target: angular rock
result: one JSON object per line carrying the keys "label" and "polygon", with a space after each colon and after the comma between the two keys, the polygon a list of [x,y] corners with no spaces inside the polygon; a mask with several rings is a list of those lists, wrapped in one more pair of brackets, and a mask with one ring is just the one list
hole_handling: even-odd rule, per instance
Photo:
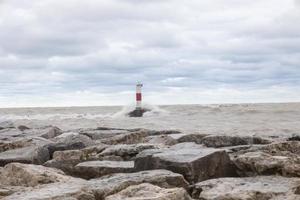
{"label": "angular rock", "polygon": [[58,151],[54,152],[53,156],[53,160],[50,160],[44,164],[44,166],[57,168],[63,170],[66,174],[71,175],[75,174],[75,167],[78,163],[87,161],[92,160],[97,160],[99,159],[97,155],[98,154],[102,152],[106,147],[106,145],[100,145],[88,147],[80,150],[74,150]]}
{"label": "angular rock", "polygon": [[151,144],[137,144],[129,145],[125,144],[121,144],[119,145],[115,145],[107,147],[107,148],[100,153],[98,155],[99,159],[100,157],[109,156],[118,156],[122,158],[124,160],[131,160],[140,152],[147,149],[155,149],[159,148],[155,145]]}
{"label": "angular rock", "polygon": [[232,159],[236,166],[237,166],[238,172],[241,176],[268,175],[275,175],[277,174],[285,176],[295,176],[300,177],[300,160],[299,156],[300,150],[300,142],[296,141],[291,142],[286,142],[276,143],[260,147],[259,150],[242,153],[238,152],[237,154],[232,156]]}
{"label": "angular rock", "polygon": [[85,186],[86,182],[79,179],[75,179],[77,180],[67,182],[46,184],[41,187],[29,188],[27,190],[20,192],[18,192],[4,198],[2,199],[5,200],[95,200],[95,198],[92,192],[86,187]]}
{"label": "angular rock", "polygon": [[136,132],[131,132],[119,135],[114,136],[106,139],[101,140],[102,143],[110,145],[123,144],[132,144],[141,143],[143,142],[145,137],[149,135],[148,134],[146,131],[134,131]]}
{"label": "angular rock", "polygon": [[204,148],[201,146],[194,143],[181,143],[168,148],[157,150],[146,150],[140,153],[137,157],[135,161],[135,169],[138,171],[153,169],[166,169],[178,173],[182,174],[190,183],[194,183],[212,178],[221,177],[231,176],[235,176],[235,170],[231,161],[229,157],[225,151],[217,149],[209,148]]}
{"label": "angular rock", "polygon": [[207,136],[209,136],[208,134],[192,133],[180,133],[178,134],[170,134],[169,136],[175,140],[178,142],[176,143],[180,143],[193,142],[197,144],[202,144],[202,139]]}
{"label": "angular rock", "polygon": [[40,147],[31,146],[27,147],[11,150],[0,153],[0,166],[3,166],[9,163],[14,162],[24,163],[31,164],[42,164],[50,159],[49,153],[47,149],[48,148]]}
{"label": "angular rock", "polygon": [[169,146],[177,144],[177,141],[169,135],[157,135],[153,136],[149,136],[145,138],[144,142],[146,142],[152,144],[159,144],[167,146]]}
{"label": "angular rock", "polygon": [[36,186],[40,184],[47,184],[57,182],[64,182],[69,181],[72,177],[65,176],[65,174],[60,170],[45,167],[38,165],[27,164],[15,163],[10,163],[5,166],[2,171],[0,175],[0,182],[5,185],[14,186],[19,186],[32,187]]}
{"label": "angular rock", "polygon": [[225,199],[236,200],[249,199],[265,200],[286,199],[291,196],[296,197],[293,199],[300,199],[300,195],[298,193],[300,186],[300,179],[296,178],[286,178],[278,176],[263,176],[259,177],[239,178],[224,178],[208,180],[203,182],[198,183],[193,186],[192,193],[192,197],[197,199],[206,200],[221,200]]}
{"label": "angular rock", "polygon": [[181,188],[173,188],[165,189],[148,183],[144,183],[139,185],[134,186],[130,186],[127,188],[116,194],[106,197],[105,200],[137,200],[141,199],[154,200],[192,200],[190,196],[188,194],[185,189]]}
{"label": "angular rock", "polygon": [[94,140],[98,140],[108,138],[113,137],[117,135],[125,134],[130,133],[128,130],[108,129],[109,130],[89,129],[87,130],[81,130],[79,133],[83,135],[85,135],[89,137]]}
{"label": "angular rock", "polygon": [[130,186],[134,185],[138,185],[144,183],[150,183],[158,186],[164,188],[169,188],[178,187],[187,188],[188,184],[185,180],[182,175],[178,174],[165,170],[152,170],[150,171],[144,171],[135,173],[115,174],[109,176],[103,177],[100,179],[94,179],[90,180],[88,184],[90,189],[94,192],[96,199],[103,200],[107,196],[114,194]]}
{"label": "angular rock", "polygon": [[83,135],[70,135],[64,138],[61,138],[56,142],[48,145],[47,147],[49,151],[50,157],[52,157],[52,156],[55,151],[74,150],[78,149],[82,149],[86,147],[91,146],[95,144],[95,142],[88,137]]}
{"label": "angular rock", "polygon": [[114,173],[123,173],[132,172],[134,169],[134,162],[130,161],[89,161],[87,162],[79,163],[79,164],[75,166],[76,176],[87,179],[95,178]]}
{"label": "angular rock", "polygon": [[[247,176],[266,175],[282,175],[286,174],[285,169],[285,165],[290,165],[289,160],[289,158],[284,156],[273,156],[269,154],[262,152],[250,152],[243,154],[236,157],[236,158],[232,159],[234,163],[237,167],[239,175],[242,176]],[[300,169],[300,164],[298,168]],[[300,175],[300,170],[299,173]]]}
{"label": "angular rock", "polygon": [[270,144],[271,142],[271,141],[258,137],[239,136],[235,136],[217,135],[210,135],[203,138],[202,137],[202,142],[205,146],[210,147],[215,147],[215,148],[231,146],[247,145],[252,144]]}
{"label": "angular rock", "polygon": [[54,126],[50,126],[52,127],[49,127],[43,130],[41,135],[39,136],[47,139],[51,139],[56,137],[62,134],[63,133],[62,130],[57,127]]}

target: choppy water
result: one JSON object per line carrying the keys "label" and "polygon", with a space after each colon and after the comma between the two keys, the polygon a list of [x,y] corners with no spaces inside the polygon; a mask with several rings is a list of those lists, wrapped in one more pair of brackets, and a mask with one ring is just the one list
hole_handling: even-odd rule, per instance
{"label": "choppy water", "polygon": [[283,104],[246,104],[224,105],[184,105],[162,106],[146,106],[153,109],[142,118],[130,118],[125,115],[133,107],[82,107],[60,108],[24,108],[0,109],[0,121],[11,120],[18,124],[23,124],[33,127],[37,127],[47,125],[55,125],[65,130],[92,127],[103,126],[123,128],[139,128],[162,129],[177,129],[185,131],[220,134],[236,134],[259,135],[290,135],[294,133],[300,133],[300,103],[287,103]]}

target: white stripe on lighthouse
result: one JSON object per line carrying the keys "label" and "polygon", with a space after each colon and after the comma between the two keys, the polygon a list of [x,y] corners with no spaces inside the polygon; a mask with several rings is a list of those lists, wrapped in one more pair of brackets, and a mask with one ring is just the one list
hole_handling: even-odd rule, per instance
{"label": "white stripe on lighthouse", "polygon": [[136,86],[136,109],[141,109],[142,107],[142,96],[141,89],[143,85],[140,83],[139,82]]}

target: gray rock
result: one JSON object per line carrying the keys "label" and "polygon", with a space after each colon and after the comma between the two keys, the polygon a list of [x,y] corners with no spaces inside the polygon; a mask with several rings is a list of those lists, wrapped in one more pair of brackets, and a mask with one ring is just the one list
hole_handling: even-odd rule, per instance
{"label": "gray rock", "polygon": [[180,133],[178,134],[170,134],[169,136],[175,140],[176,140],[177,144],[178,143],[193,142],[197,144],[202,144],[202,139],[207,136],[209,136],[208,134],[192,133]]}
{"label": "gray rock", "polygon": [[300,185],[300,179],[296,178],[286,178],[278,176],[261,176],[263,177],[239,178],[224,178],[208,180],[203,182],[198,183],[193,186],[192,193],[192,197],[197,199],[206,200],[221,200],[225,199],[236,200],[247,199],[267,200],[276,199],[280,197],[279,199],[285,199],[288,197],[293,196],[295,200],[300,198],[298,194],[299,189]]}
{"label": "gray rock", "polygon": [[225,151],[217,149],[209,148],[204,148],[201,146],[194,143],[181,143],[168,148],[157,150],[146,150],[140,153],[137,157],[135,161],[135,167],[137,171],[147,170],[152,169],[166,169],[178,173],[182,174],[190,183],[194,183],[212,178],[221,177],[232,176],[236,175],[234,169],[229,157]]}
{"label": "gray rock", "polygon": [[14,186],[18,186],[33,187],[42,184],[47,184],[57,182],[64,182],[69,181],[72,177],[65,176],[65,175],[61,170],[50,168],[45,167],[38,165],[27,164],[15,163],[10,163],[5,166],[1,171],[0,178],[0,182],[5,185]]}
{"label": "gray rock", "polygon": [[143,199],[152,200],[192,200],[190,196],[188,194],[185,189],[181,188],[167,188],[169,189],[159,187],[148,183],[144,183],[139,185],[134,186],[130,186],[127,188],[116,194],[106,197],[105,200],[139,200]]}
{"label": "gray rock", "polygon": [[300,160],[299,156],[300,150],[300,141],[293,141],[291,142],[283,142],[271,144],[260,147],[259,150],[254,151],[250,150],[249,152],[242,153],[238,152],[232,155],[232,159],[236,166],[237,166],[238,172],[241,176],[267,175],[274,175],[278,174],[284,176],[295,176],[300,177]]}
{"label": "gray rock", "polygon": [[75,166],[76,176],[87,179],[95,178],[114,173],[123,173],[132,172],[134,169],[134,162],[130,161],[86,161],[88,162],[79,163],[79,164]]}
{"label": "gray rock", "polygon": [[132,144],[141,143],[143,142],[145,137],[149,135],[148,134],[146,131],[134,131],[136,132],[131,132],[119,135],[114,136],[106,139],[101,140],[102,143],[110,145],[123,144]]}
{"label": "gray rock", "polygon": [[56,137],[62,134],[63,133],[62,130],[57,127],[53,126],[49,127],[47,127],[47,128],[43,130],[40,136],[41,137],[48,139],[51,139]]}
{"label": "gray rock", "polygon": [[187,188],[188,184],[185,180],[182,175],[178,174],[165,170],[152,170],[150,171],[145,171],[134,173],[114,174],[110,176],[103,177],[100,179],[94,179],[90,180],[88,184],[90,189],[94,192],[96,199],[103,200],[107,196],[114,194],[130,186],[134,185],[138,185],[144,183],[150,183],[157,186],[165,188],[169,188],[178,187]]}
{"label": "gray rock", "polygon": [[75,179],[77,180],[66,182],[61,182],[48,184],[41,186],[43,187],[28,188],[27,190],[20,192],[18,192],[4,198],[2,199],[5,200],[95,200],[94,194],[86,187],[85,186],[86,182],[79,179]]}
{"label": "gray rock", "polygon": [[127,130],[122,130],[114,129],[106,130],[92,129],[88,129],[86,130],[81,130],[79,133],[83,135],[85,135],[89,137],[94,140],[96,140],[108,138],[113,137],[117,135],[131,133]]}
{"label": "gray rock", "polygon": [[29,130],[30,128],[24,125],[20,125],[16,128],[19,129],[21,131]]}
{"label": "gray rock", "polygon": [[129,145],[125,144],[121,144],[119,145],[115,145],[107,147],[107,148],[100,153],[98,155],[99,158],[107,156],[118,156],[122,158],[124,160],[132,160],[137,154],[146,149],[155,149],[159,148],[155,145],[151,144],[135,144]]}
{"label": "gray rock", "polygon": [[95,142],[88,137],[83,135],[69,135],[69,136],[62,138],[61,138],[56,142],[48,145],[47,147],[49,151],[50,156],[52,157],[52,156],[55,151],[74,150],[78,149],[82,149],[86,147],[91,146],[95,144]]}
{"label": "gray rock", "polygon": [[48,160],[49,160],[50,157],[47,148],[41,147],[40,147],[31,146],[27,147],[11,150],[0,153],[0,166],[3,166],[9,163],[13,162],[17,162],[31,164],[42,164]]}
{"label": "gray rock", "polygon": [[202,142],[205,146],[210,147],[214,147],[216,148],[220,147],[235,146],[243,145],[256,144],[267,144],[271,143],[271,141],[258,137],[239,136],[235,136],[219,135],[212,135],[202,138]]}

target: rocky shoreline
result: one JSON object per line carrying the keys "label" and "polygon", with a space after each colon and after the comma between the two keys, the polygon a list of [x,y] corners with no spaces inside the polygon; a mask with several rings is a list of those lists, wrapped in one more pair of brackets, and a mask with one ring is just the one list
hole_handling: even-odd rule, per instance
{"label": "rocky shoreline", "polygon": [[266,138],[257,137],[194,133],[186,133],[175,130],[123,129],[103,127],[65,131],[53,126],[31,128],[23,125],[17,126],[11,122],[2,122],[0,126],[0,199],[7,200],[56,200],[60,199],[73,200],[114,200],[125,199],[136,200],[140,199],[151,200],[189,200],[193,199],[206,200],[295,200],[300,199],[300,138],[296,135],[289,138],[270,137]]}

